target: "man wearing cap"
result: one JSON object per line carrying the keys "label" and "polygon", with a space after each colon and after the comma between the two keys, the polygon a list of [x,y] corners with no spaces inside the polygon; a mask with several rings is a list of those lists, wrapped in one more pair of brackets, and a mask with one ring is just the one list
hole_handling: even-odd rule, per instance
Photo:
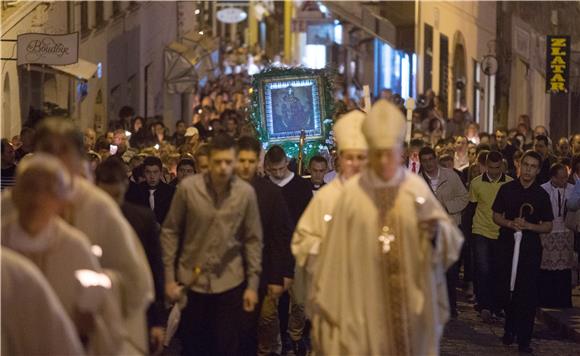
{"label": "man wearing cap", "polygon": [[[311,300],[311,291],[310,287],[316,263],[316,258],[319,253],[320,245],[326,233],[332,217],[334,207],[347,180],[360,172],[367,160],[367,144],[361,130],[365,114],[358,110],[354,110],[339,118],[333,129],[338,147],[339,173],[332,181],[320,189],[310,202],[296,226],[291,245],[298,267],[306,269],[307,298]],[[309,313],[309,300],[306,301],[307,313]]]}
{"label": "man wearing cap", "polygon": [[394,105],[380,99],[372,108],[363,123],[362,130],[369,147],[369,162],[360,175],[346,182],[334,209],[321,249],[313,283],[314,293],[313,341],[316,354],[367,355],[371,354],[394,355],[437,355],[444,325],[449,316],[445,278],[445,270],[458,259],[463,237],[421,177],[407,171],[402,165],[402,152],[406,123],[401,111]]}

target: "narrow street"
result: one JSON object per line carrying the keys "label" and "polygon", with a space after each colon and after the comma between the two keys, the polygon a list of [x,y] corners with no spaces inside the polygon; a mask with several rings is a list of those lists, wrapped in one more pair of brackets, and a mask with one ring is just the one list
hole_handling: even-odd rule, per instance
{"label": "narrow street", "polygon": [[[518,353],[517,344],[505,346],[500,342],[503,334],[503,320],[497,321],[492,324],[484,324],[471,303],[467,302],[463,295],[459,294],[458,308],[460,313],[458,318],[448,323],[441,345],[441,355],[445,356],[458,355],[513,355]],[[533,355],[556,355],[561,356],[576,355],[580,354],[580,345],[572,340],[566,339],[557,333],[549,329],[546,324],[536,320],[534,335],[531,346],[534,350]]]}

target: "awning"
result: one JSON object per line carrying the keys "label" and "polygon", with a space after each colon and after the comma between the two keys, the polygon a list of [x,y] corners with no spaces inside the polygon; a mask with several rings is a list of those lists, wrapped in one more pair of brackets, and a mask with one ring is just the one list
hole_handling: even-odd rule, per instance
{"label": "awning", "polygon": [[77,63],[68,65],[64,65],[60,66],[55,65],[49,66],[57,71],[74,77],[78,79],[87,81],[94,76],[97,70],[97,64],[84,60],[79,58]]}
{"label": "awning", "polygon": [[324,3],[333,15],[337,16],[345,20],[359,28],[389,44],[394,48],[414,51],[414,23],[415,3],[411,1],[390,1],[382,2],[364,3],[353,1],[324,1]]}
{"label": "awning", "polygon": [[219,50],[218,39],[190,32],[182,37],[182,42],[173,42],[168,45],[165,50],[165,73],[164,77],[169,93],[175,93],[194,92],[197,83],[203,86],[209,80],[215,78],[220,74],[219,67]]}

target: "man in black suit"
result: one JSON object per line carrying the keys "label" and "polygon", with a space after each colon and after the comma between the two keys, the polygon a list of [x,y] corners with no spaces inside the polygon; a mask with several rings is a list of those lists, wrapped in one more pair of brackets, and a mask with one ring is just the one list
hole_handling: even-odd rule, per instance
{"label": "man in black suit", "polygon": [[[297,223],[313,196],[309,181],[296,174],[289,169],[289,160],[282,146],[274,145],[268,151],[265,156],[265,168],[270,180],[281,188],[290,213],[292,231],[294,230]],[[294,353],[299,356],[306,354],[306,346],[303,338],[305,325],[304,305],[302,301],[297,298],[300,293],[296,293],[296,287],[294,285],[289,289],[290,315],[286,317],[288,309],[286,295],[281,298],[279,310],[281,330],[284,338],[288,334]],[[287,286],[293,283],[295,278],[294,273],[294,259],[292,258],[287,270],[285,283]],[[304,276],[298,275],[297,281],[296,285],[302,285],[303,281],[299,280]]]}
{"label": "man in black suit", "polygon": [[150,332],[150,351],[152,355],[161,351],[163,345],[165,321],[164,302],[164,273],[161,255],[161,248],[159,236],[160,229],[153,212],[146,208],[126,202],[124,198],[129,185],[124,164],[119,158],[111,157],[96,167],[95,176],[96,184],[113,198],[119,205],[124,216],[133,228],[141,242],[147,257],[153,275],[155,291],[155,301],[149,308],[147,313],[148,325]]}
{"label": "man in black suit", "polygon": [[161,225],[165,219],[175,192],[175,187],[166,183],[161,181],[162,173],[162,162],[158,157],[150,156],[145,158],[143,165],[144,169],[145,181],[139,184],[137,189],[126,196],[127,201],[140,205],[148,207],[154,212],[157,222]]}
{"label": "man in black suit", "polygon": [[250,183],[256,192],[263,231],[262,276],[259,289],[259,306],[252,314],[247,314],[244,320],[243,355],[252,355],[270,353],[280,353],[273,344],[277,343],[280,337],[277,317],[272,317],[272,313],[276,313],[278,300],[284,290],[284,273],[292,258],[290,247],[290,240],[292,231],[289,212],[280,188],[268,180],[257,175],[261,146],[256,139],[249,137],[240,137],[237,146],[237,155],[236,174],[241,178]]}

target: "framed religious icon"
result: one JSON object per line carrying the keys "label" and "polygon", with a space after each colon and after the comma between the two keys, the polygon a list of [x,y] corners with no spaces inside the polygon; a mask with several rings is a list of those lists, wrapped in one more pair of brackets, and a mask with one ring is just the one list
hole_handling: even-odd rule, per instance
{"label": "framed religious icon", "polygon": [[260,139],[266,148],[274,143],[283,146],[288,154],[295,157],[302,131],[304,133],[306,142],[305,149],[307,157],[312,155],[307,150],[318,150],[321,145],[327,145],[332,123],[333,105],[332,92],[327,72],[323,70],[314,70],[302,68],[270,68],[254,76],[253,80],[251,112],[250,117],[256,127]]}

